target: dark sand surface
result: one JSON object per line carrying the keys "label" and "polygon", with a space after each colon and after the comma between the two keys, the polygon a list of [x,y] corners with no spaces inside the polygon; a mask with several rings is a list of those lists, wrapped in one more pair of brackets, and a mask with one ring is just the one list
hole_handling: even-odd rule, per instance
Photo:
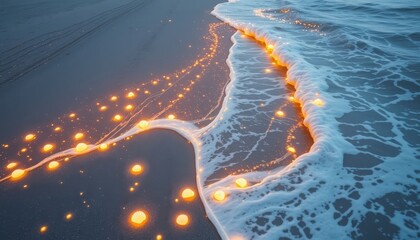
{"label": "dark sand surface", "polygon": [[[58,54],[49,59],[51,53],[48,47],[36,45],[37,49],[17,60],[16,66],[32,65],[39,59],[46,60],[42,65],[29,71],[15,71],[16,75],[21,72],[26,74],[0,86],[0,110],[3,116],[0,128],[0,141],[3,142],[26,132],[36,126],[44,125],[60,114],[83,107],[95,101],[97,97],[102,97],[141,81],[150,80],[154,75],[167,73],[191,63],[204,45],[202,37],[208,33],[208,22],[217,22],[218,20],[209,14],[218,1],[182,1],[164,0],[146,1],[142,4],[114,17],[96,30],[70,47],[61,46],[62,42],[54,43],[60,45],[52,48],[61,50]],[[82,0],[68,11],[59,6],[52,14],[45,5],[41,16],[34,17],[29,9],[21,13],[22,9],[31,8],[33,4],[24,5],[19,7],[7,7],[2,11],[9,12],[8,18],[0,21],[2,51],[18,45],[18,48],[25,48],[17,44],[27,41],[31,42],[37,36],[59,30],[83,21],[95,14],[124,5],[119,1],[92,1],[91,5]],[[2,56],[1,63],[8,62]],[[9,78],[3,77],[1,83]],[[81,28],[75,32],[85,30]],[[66,35],[61,38],[70,38]],[[16,16],[20,20],[14,20]]]}
{"label": "dark sand surface", "polygon": [[[91,105],[99,98],[107,97],[115,92],[151,78],[156,75],[174,71],[180,67],[190,64],[205,45],[202,37],[208,33],[208,22],[218,22],[209,13],[219,1],[175,1],[171,0],[141,1],[93,1],[74,1],[58,4],[54,1],[4,1],[0,22],[0,50],[2,54],[0,58],[0,110],[2,117],[0,127],[0,143],[9,142],[13,139],[20,139],[27,131],[47,125],[58,116]],[[218,239],[217,232],[205,215],[204,209],[198,197],[194,202],[174,204],[174,199],[182,188],[188,186],[196,190],[193,148],[179,136],[169,131],[154,131],[119,144],[110,152],[75,158],[53,173],[42,169],[36,170],[20,182],[7,182],[0,186],[1,222],[0,239],[152,239],[160,232],[165,239]],[[134,230],[128,226],[127,220],[130,211],[137,207],[144,208],[149,212],[151,219],[145,228]],[[128,167],[137,160],[143,161],[147,171],[137,179],[140,184],[134,193],[128,191],[135,179],[128,174]],[[184,211],[191,216],[191,223],[185,230],[174,227],[174,214]],[[63,218],[68,211],[74,213],[74,219],[68,222]],[[49,225],[46,234],[38,234],[40,225]],[[217,60],[224,63],[228,51]],[[215,92],[221,93],[218,87]],[[26,183],[28,188],[22,189]]]}
{"label": "dark sand surface", "polygon": [[[70,160],[71,162],[62,166],[58,171],[52,172],[42,169],[33,172],[20,182],[3,184],[0,189],[0,214],[1,218],[0,231],[0,239],[148,239],[154,239],[157,234],[162,234],[163,239],[218,239],[217,231],[205,216],[204,209],[197,196],[193,202],[183,201],[179,194],[184,187],[190,187],[197,193],[195,185],[195,169],[193,147],[178,135],[170,131],[159,130],[145,133],[134,138],[130,141],[120,143],[119,146],[108,152],[97,153]],[[130,213],[138,208],[146,210],[150,220],[143,228],[133,229],[128,223]],[[190,225],[186,227],[176,227],[175,220],[178,213],[187,213],[190,217]],[[138,176],[130,175],[130,165],[139,162],[144,166],[144,172]],[[48,225],[48,231],[44,234],[37,234],[41,225]],[[133,193],[128,190],[135,182],[140,183]],[[70,211],[74,217],[71,221],[66,221],[65,216]],[[27,189],[22,188],[22,184],[29,184]],[[179,202],[174,202],[177,197]]]}

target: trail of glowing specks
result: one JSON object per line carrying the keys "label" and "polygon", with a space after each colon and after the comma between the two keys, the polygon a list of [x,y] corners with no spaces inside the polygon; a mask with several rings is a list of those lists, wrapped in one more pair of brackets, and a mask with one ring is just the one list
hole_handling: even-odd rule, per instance
{"label": "trail of glowing specks", "polygon": [[[188,100],[206,99],[206,87],[199,85],[211,67],[220,65],[214,60],[218,53],[220,33],[225,25],[221,23],[209,25],[209,47],[190,65],[173,73],[155,78],[132,89],[125,89],[124,93],[111,95],[108,100],[98,101],[93,109],[70,113],[49,126],[53,134],[46,138],[56,138],[56,134],[63,137],[61,144],[56,141],[41,141],[48,130],[40,130],[27,133],[23,138],[25,146],[19,148],[17,156],[7,156],[8,163],[6,167],[8,174],[1,178],[0,183],[8,180],[17,181],[38,168],[45,166],[50,170],[57,170],[61,164],[75,157],[94,151],[104,151],[121,141],[130,139],[135,135],[153,129],[161,128],[174,130],[190,141],[194,145],[196,160],[198,190],[209,216],[223,238],[231,237],[223,230],[214,214],[216,204],[225,203],[235,190],[246,191],[257,185],[272,170],[285,167],[301,154],[307,151],[312,143],[308,138],[308,131],[303,125],[303,118],[298,103],[292,95],[294,90],[286,87],[282,77],[286,71],[273,56],[269,57],[273,49],[271,45],[261,46],[243,34],[235,34],[233,40],[237,48],[243,44],[248,51],[245,56],[254,56],[243,69],[247,78],[238,79],[239,73],[231,66],[231,83],[226,79],[214,86],[220,95],[207,100],[211,102],[192,111]],[[135,227],[142,227],[150,216],[144,210],[136,210],[130,216],[130,222]],[[39,150],[48,156],[27,168],[23,162],[9,159],[26,158],[29,164]],[[176,224],[183,226],[189,224],[188,214],[181,214],[176,219]],[[86,130],[78,130],[71,134],[64,131],[68,129],[82,129],[79,124],[93,119],[94,122],[86,125]],[[137,174],[142,171],[142,165],[136,164],[131,167],[131,174]],[[187,199],[195,195],[189,188],[182,191],[182,197]],[[259,62],[268,63],[252,69],[248,66]],[[314,104],[321,107],[325,103],[320,99],[315,99]],[[66,146],[71,137],[74,141],[73,146]],[[218,154],[222,145],[225,149],[223,154]],[[3,144],[4,149],[11,149],[11,145]],[[109,121],[116,122],[115,126],[109,127]],[[224,136],[230,132],[238,137]],[[41,233],[48,230],[44,225],[45,229],[40,229]],[[229,185],[231,180],[234,188]],[[89,126],[96,126],[93,130]],[[76,126],[66,127],[71,124]]]}

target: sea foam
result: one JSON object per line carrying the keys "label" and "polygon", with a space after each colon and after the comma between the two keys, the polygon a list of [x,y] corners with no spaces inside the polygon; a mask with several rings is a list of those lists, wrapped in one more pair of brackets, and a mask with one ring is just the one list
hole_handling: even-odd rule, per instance
{"label": "sea foam", "polygon": [[[303,155],[286,167],[268,172],[252,173],[245,177],[258,179],[258,183],[246,190],[232,190],[230,200],[223,204],[214,204],[210,198],[210,193],[218,188],[224,188],[233,180],[228,177],[204,187],[204,192],[211,210],[227,237],[240,236],[247,239],[312,238],[320,239],[331,238],[347,239],[352,238],[384,239],[389,238],[413,239],[419,237],[418,189],[419,157],[419,107],[414,103],[418,100],[420,87],[417,80],[420,60],[416,51],[420,45],[419,33],[415,29],[420,6],[417,2],[394,3],[389,0],[374,4],[362,1],[352,4],[340,1],[315,2],[263,1],[242,0],[219,4],[213,12],[216,16],[247,35],[274,47],[273,55],[288,67],[288,81],[297,88],[295,96],[302,104],[305,120],[315,141],[309,153]],[[239,58],[241,45],[248,44],[237,35],[229,61],[233,80],[238,82],[247,77],[236,69],[244,60]],[[227,159],[212,158],[210,166]],[[326,104],[321,107],[314,103],[314,99],[320,99]]]}

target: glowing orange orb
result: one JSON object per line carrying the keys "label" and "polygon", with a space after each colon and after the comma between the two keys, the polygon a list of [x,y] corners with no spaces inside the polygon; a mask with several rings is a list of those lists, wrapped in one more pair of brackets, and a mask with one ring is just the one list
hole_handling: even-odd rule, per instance
{"label": "glowing orange orb", "polygon": [[87,150],[88,149],[88,145],[84,143],[80,143],[78,144],[77,144],[75,148],[76,152],[83,152]]}
{"label": "glowing orange orb", "polygon": [[127,94],[127,98],[134,98],[135,96],[136,95],[132,92],[130,92]]}
{"label": "glowing orange orb", "polygon": [[132,224],[134,224],[136,226],[141,226],[145,224],[147,220],[147,216],[146,212],[145,212],[141,210],[134,211],[131,215],[130,219]]}
{"label": "glowing orange orb", "polygon": [[146,129],[149,125],[148,121],[145,120],[141,120],[137,125],[140,129]]}
{"label": "glowing orange orb", "polygon": [[312,104],[313,104],[317,106],[321,107],[325,105],[325,103],[322,99],[318,98],[314,100],[313,99]]}
{"label": "glowing orange orb", "polygon": [[84,134],[82,133],[76,133],[74,137],[75,140],[78,140],[84,137]]}
{"label": "glowing orange orb", "polygon": [[114,116],[113,119],[113,120],[117,122],[122,120],[122,116],[118,114]]}
{"label": "glowing orange orb", "polygon": [[285,115],[286,114],[282,111],[277,111],[276,114],[278,117],[284,117]]}
{"label": "glowing orange orb", "polygon": [[13,162],[9,163],[6,167],[7,169],[11,169],[15,168],[18,164],[19,163]]}
{"label": "glowing orange orb", "polygon": [[44,144],[43,150],[44,152],[48,152],[52,150],[54,147],[54,145],[50,144],[46,144],[45,146]]}
{"label": "glowing orange orb", "polygon": [[108,149],[108,145],[104,143],[103,143],[99,145],[99,149],[101,150],[104,150]]}
{"label": "glowing orange orb", "polygon": [[132,166],[131,169],[131,173],[134,175],[139,175],[142,171],[142,166],[140,164],[136,164]]}
{"label": "glowing orange orb", "polygon": [[167,119],[171,120],[175,119],[175,115],[171,114],[167,116]]}
{"label": "glowing orange orb", "polygon": [[76,114],[74,113],[72,113],[68,115],[70,116],[68,117],[72,118],[76,117]]}
{"label": "glowing orange orb", "polygon": [[133,109],[133,106],[129,104],[130,105],[128,105],[124,108],[128,111]]}
{"label": "glowing orange orb", "polygon": [[113,96],[109,99],[112,101],[115,101],[119,98],[117,96]]}
{"label": "glowing orange orb", "polygon": [[176,219],[176,223],[180,226],[185,226],[189,224],[189,219],[188,215],[184,214],[179,214]]}
{"label": "glowing orange orb", "polygon": [[103,111],[107,110],[107,106],[101,106],[99,110],[102,111]]}
{"label": "glowing orange orb", "polygon": [[218,201],[221,201],[225,200],[226,196],[226,193],[225,192],[221,190],[217,190],[215,193],[214,191],[213,198]]}
{"label": "glowing orange orb", "polygon": [[294,147],[288,146],[287,148],[287,152],[288,151],[291,153],[296,153],[296,149]]}
{"label": "glowing orange orb", "polygon": [[31,141],[35,139],[35,134],[34,134],[30,133],[32,134],[27,134],[25,137],[25,141]]}
{"label": "glowing orange orb", "polygon": [[248,183],[246,179],[244,178],[239,178],[235,180],[235,183],[236,187],[240,188],[244,188],[248,186]]}
{"label": "glowing orange orb", "polygon": [[11,177],[13,180],[17,180],[21,178],[25,175],[26,171],[22,169],[17,169],[15,170],[11,173]]}
{"label": "glowing orange orb", "polygon": [[156,240],[162,240],[163,238],[164,237],[160,234],[159,234],[157,235],[156,236]]}
{"label": "glowing orange orb", "polygon": [[264,69],[265,73],[271,73],[273,71],[270,69],[265,69],[265,71]]}
{"label": "glowing orange orb", "polygon": [[48,229],[48,227],[46,226],[41,226],[39,230],[40,233],[45,233]]}
{"label": "glowing orange orb", "polygon": [[184,200],[190,201],[194,199],[195,197],[195,192],[189,188],[187,188],[183,190],[181,195]]}
{"label": "glowing orange orb", "polygon": [[59,168],[59,162],[55,161],[51,161],[48,165],[48,168],[51,170],[53,170],[57,168],[58,166]]}
{"label": "glowing orange orb", "polygon": [[66,213],[65,219],[67,220],[71,220],[73,218],[73,214],[72,213],[68,213],[67,215]]}

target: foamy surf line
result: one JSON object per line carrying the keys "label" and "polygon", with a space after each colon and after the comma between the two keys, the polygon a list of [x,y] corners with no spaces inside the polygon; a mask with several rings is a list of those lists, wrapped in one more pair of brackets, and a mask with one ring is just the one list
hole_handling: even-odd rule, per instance
{"label": "foamy surf line", "polygon": [[[259,184],[245,193],[239,194],[222,206],[213,206],[213,210],[230,236],[241,236],[246,239],[311,238],[317,239],[334,238],[416,238],[420,233],[418,229],[419,215],[415,210],[418,202],[416,176],[418,172],[419,149],[415,139],[404,132],[417,131],[412,118],[399,118],[410,104],[404,105],[407,100],[415,101],[417,94],[408,88],[395,88],[395,92],[403,92],[399,101],[387,88],[373,89],[384,82],[377,74],[395,78],[384,66],[393,66],[397,63],[408,68],[420,61],[412,52],[416,45],[407,45],[408,51],[399,49],[399,45],[385,56],[395,55],[395,59],[372,54],[365,49],[370,44],[377,49],[383,49],[394,41],[390,36],[386,43],[370,41],[361,43],[359,33],[371,29],[352,32],[340,32],[334,23],[343,16],[353,17],[358,14],[351,5],[346,12],[340,3],[317,6],[302,2],[296,3],[285,2],[281,7],[277,1],[232,0],[217,6],[212,13],[235,28],[273,48],[273,56],[288,68],[288,82],[296,87],[295,97],[301,103],[306,125],[314,139],[314,144],[308,154],[304,154],[286,168],[274,171]],[[385,3],[382,10],[363,6],[361,10],[367,9],[364,16],[374,10],[379,14],[372,15],[371,24],[381,26],[389,13],[397,14],[398,8],[393,8]],[[381,103],[362,94],[366,92],[374,92],[377,96],[392,99]],[[367,86],[355,84],[349,88],[350,73]],[[321,19],[334,27],[323,26],[319,23],[304,19],[306,13],[308,19]],[[415,85],[415,78],[400,77],[395,79]],[[354,59],[347,57],[349,45],[361,51],[352,51]],[[409,72],[398,66],[394,70],[407,77]],[[385,129],[375,126],[384,119],[389,124]],[[317,11],[305,11],[316,7],[328,14],[319,16]],[[389,104],[396,104],[396,113],[389,111]],[[356,22],[353,28],[362,28],[364,21]],[[414,30],[408,27],[399,31],[405,33]],[[347,128],[356,129],[352,132],[343,132]],[[386,31],[381,37],[386,38],[390,35]],[[410,21],[416,21],[414,15],[410,15]],[[339,21],[344,25],[354,22]],[[359,63],[360,59],[366,62],[366,66]],[[371,34],[378,34],[376,27]],[[359,130],[358,129],[375,129],[375,131]],[[365,77],[359,71],[367,73]],[[339,10],[331,11],[336,6]],[[412,109],[412,113],[419,112]]]}

